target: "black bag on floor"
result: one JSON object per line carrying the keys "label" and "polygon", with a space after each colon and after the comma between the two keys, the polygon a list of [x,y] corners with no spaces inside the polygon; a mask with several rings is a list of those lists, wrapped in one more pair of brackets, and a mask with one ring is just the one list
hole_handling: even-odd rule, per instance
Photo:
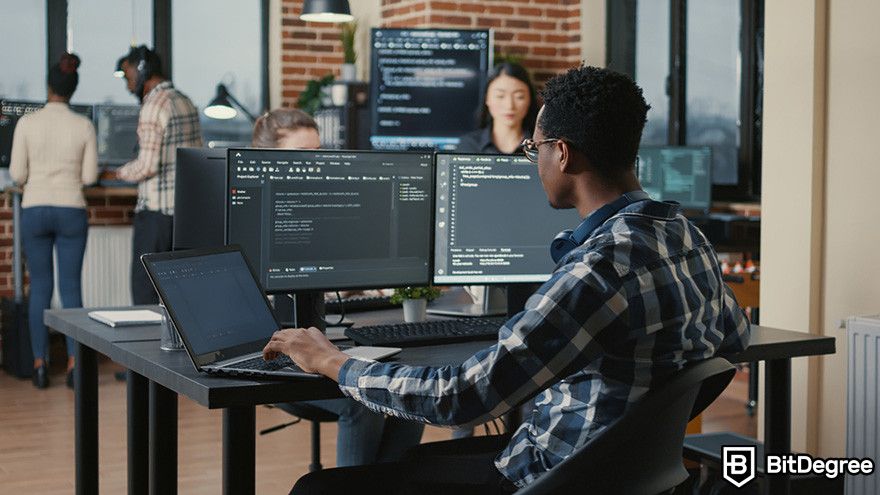
{"label": "black bag on floor", "polygon": [[18,305],[12,298],[3,298],[0,302],[0,316],[2,320],[0,330],[0,345],[2,349],[3,366],[7,372],[20,378],[31,378],[33,369],[33,357],[30,340],[27,311],[27,299]]}

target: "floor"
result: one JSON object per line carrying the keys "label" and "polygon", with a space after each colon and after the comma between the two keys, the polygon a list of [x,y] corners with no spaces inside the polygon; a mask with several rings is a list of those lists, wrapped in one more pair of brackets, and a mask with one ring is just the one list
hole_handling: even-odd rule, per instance
{"label": "floor", "polygon": [[[29,380],[20,380],[0,371],[0,485],[2,493],[69,494],[74,492],[73,432],[74,396],[64,385],[64,369],[53,368],[50,389],[34,390]],[[180,398],[179,406],[179,492],[183,494],[215,494],[221,492],[221,411],[206,409],[185,398]],[[126,491],[126,465],[125,384],[114,379],[113,372],[120,368],[103,359],[99,366],[100,491],[105,494],[120,494]],[[308,471],[309,459],[309,425],[303,422],[271,434],[257,437],[257,491],[261,494],[286,494],[296,479]],[[740,373],[728,389],[704,414],[703,431],[733,431],[755,436],[757,421],[746,414],[747,374]],[[335,456],[335,424],[324,424],[322,428],[322,464],[332,467]],[[292,418],[280,411],[258,406],[256,418],[258,431],[288,421]],[[449,429],[427,427],[422,441],[444,440],[450,437]]]}

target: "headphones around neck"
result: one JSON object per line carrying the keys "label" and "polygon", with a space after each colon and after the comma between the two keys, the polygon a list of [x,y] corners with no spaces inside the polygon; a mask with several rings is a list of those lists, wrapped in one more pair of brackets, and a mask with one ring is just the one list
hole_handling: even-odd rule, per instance
{"label": "headphones around neck", "polygon": [[558,263],[567,254],[585,242],[597,228],[625,207],[638,202],[650,199],[649,195],[644,190],[636,190],[624,194],[614,201],[603,206],[591,214],[574,230],[569,229],[561,232],[551,242],[550,251],[554,263]]}

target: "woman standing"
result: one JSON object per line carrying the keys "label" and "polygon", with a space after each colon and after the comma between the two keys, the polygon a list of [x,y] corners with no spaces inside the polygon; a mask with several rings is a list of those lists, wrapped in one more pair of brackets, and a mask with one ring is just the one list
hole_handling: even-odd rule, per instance
{"label": "woman standing", "polygon": [[[53,289],[53,249],[57,254],[60,297],[64,308],[82,307],[81,273],[88,228],[86,204],[82,191],[83,186],[95,182],[97,174],[96,133],[91,121],[73,112],[67,103],[78,85],[79,57],[65,53],[58,62],[50,68],[47,78],[47,103],[44,108],[21,118],[14,132],[10,169],[11,178],[24,189],[22,203],[21,236],[30,276],[30,295],[28,313],[30,334],[34,363],[33,384],[38,388],[48,388],[48,336],[42,314],[50,305]],[[67,337],[67,386],[73,387],[74,342]]]}
{"label": "woman standing", "polygon": [[520,145],[524,139],[531,137],[539,108],[534,89],[527,71],[521,65],[505,62],[495,66],[488,76],[487,85],[484,97],[484,103],[479,115],[479,129],[463,136],[456,151],[467,153],[512,154],[520,152]]}

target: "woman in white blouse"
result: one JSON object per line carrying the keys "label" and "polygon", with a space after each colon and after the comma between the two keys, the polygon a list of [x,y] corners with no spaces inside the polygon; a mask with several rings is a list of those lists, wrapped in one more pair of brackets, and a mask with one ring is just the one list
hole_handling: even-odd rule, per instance
{"label": "woman in white blouse", "polygon": [[[16,183],[23,186],[21,229],[16,235],[21,235],[30,278],[28,317],[34,364],[33,384],[40,389],[48,387],[48,346],[47,330],[43,322],[43,311],[49,308],[53,289],[53,249],[57,255],[60,296],[64,308],[82,307],[81,272],[88,230],[88,219],[82,187],[97,180],[96,132],[90,120],[73,112],[67,104],[78,83],[79,57],[66,53],[49,71],[47,78],[47,103],[44,108],[21,118],[15,129],[10,164],[10,174]],[[72,340],[67,338],[67,386],[73,386],[74,348]]]}

